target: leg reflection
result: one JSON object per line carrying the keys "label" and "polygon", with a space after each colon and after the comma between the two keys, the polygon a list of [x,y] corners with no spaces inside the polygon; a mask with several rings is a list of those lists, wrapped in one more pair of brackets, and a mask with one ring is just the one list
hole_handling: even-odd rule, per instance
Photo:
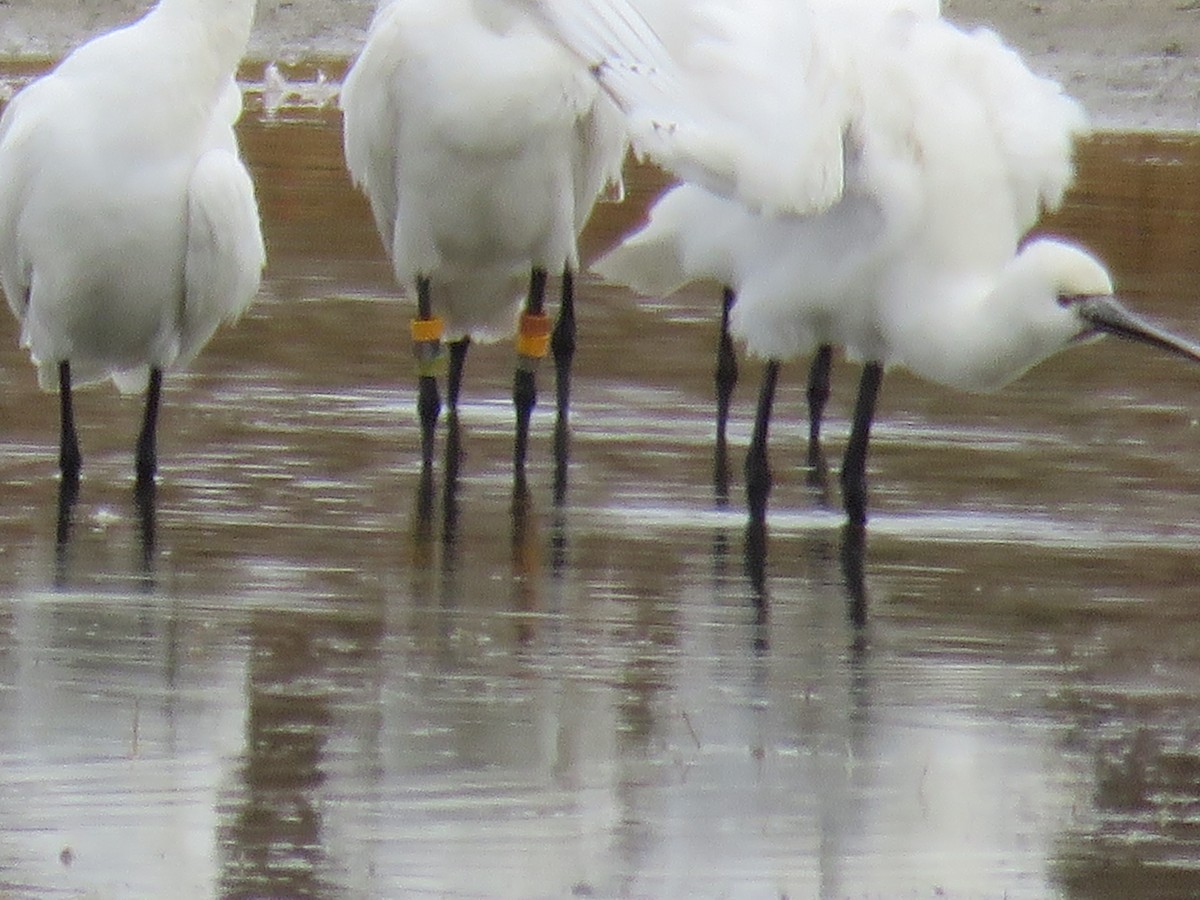
{"label": "leg reflection", "polygon": [[78,498],[79,482],[77,478],[63,477],[60,481],[57,501],[55,585],[60,588],[66,583],[69,569],[69,550],[72,532],[74,509]]}
{"label": "leg reflection", "polygon": [[761,610],[768,606],[768,598],[766,580],[766,563],[768,538],[765,518],[752,515],[746,525],[744,541],[744,570],[753,590],[756,606]]}
{"label": "leg reflection", "polygon": [[233,783],[227,786],[221,807],[218,840],[221,863],[219,895],[228,898],[333,896],[322,876],[325,863],[321,792],[326,777],[328,741],[335,724],[328,694],[312,686],[328,684],[330,637],[343,637],[335,621],[299,621],[273,612],[256,616],[250,623],[251,661],[248,673],[245,749]]}
{"label": "leg reflection", "polygon": [[419,478],[415,497],[412,531],[413,563],[415,572],[430,572],[436,555],[434,533],[434,513],[435,509],[434,478],[431,467],[423,466]]}
{"label": "leg reflection", "polygon": [[560,578],[564,575],[568,561],[568,551],[569,547],[567,518],[563,507],[556,505],[551,522],[550,547],[551,555],[551,572],[556,578]]}
{"label": "leg reflection", "polygon": [[139,541],[141,556],[141,573],[145,581],[144,586],[148,589],[153,587],[153,578],[155,566],[156,544],[156,484],[151,477],[147,480],[138,479],[134,491],[134,501],[138,519]]}
{"label": "leg reflection", "polygon": [[865,573],[866,529],[864,523],[848,521],[842,528],[841,564],[844,583],[847,596],[849,621],[857,630],[866,626],[867,614],[867,596],[865,582]]}
{"label": "leg reflection", "polygon": [[[540,593],[541,553],[538,543],[538,531],[526,480],[522,473],[514,482],[511,509],[512,522],[511,555],[513,579],[513,610],[520,613],[533,613],[541,608]],[[517,619],[518,641],[523,644],[527,643],[537,635],[533,618],[522,616]]]}
{"label": "leg reflection", "polygon": [[[841,575],[847,603],[847,614],[852,627],[862,629],[867,625],[868,603],[865,575],[866,530],[861,523],[849,522],[843,526],[840,553]],[[744,539],[744,571],[752,589],[756,605],[764,615],[769,602],[767,579],[768,532],[765,519],[751,515],[747,522]]]}

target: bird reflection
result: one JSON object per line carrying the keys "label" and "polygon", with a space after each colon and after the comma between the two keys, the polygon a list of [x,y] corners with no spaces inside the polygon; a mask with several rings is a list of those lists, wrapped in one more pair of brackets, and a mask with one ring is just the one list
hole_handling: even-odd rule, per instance
{"label": "bird reflection", "polygon": [[850,622],[856,629],[863,629],[867,623],[867,605],[868,601],[865,580],[866,529],[864,524],[848,521],[842,527],[842,540],[840,557],[843,579],[848,603],[847,610]]}
{"label": "bird reflection", "polygon": [[569,370],[561,374],[556,383],[558,408],[562,411],[556,418],[553,440],[554,444],[554,468],[553,501],[555,507],[560,509],[565,505],[568,479],[570,447],[570,432],[566,412],[570,385]]}
{"label": "bird reflection", "polygon": [[221,858],[221,895],[227,897],[319,897],[328,895],[323,876],[326,859],[321,794],[326,779],[328,746],[335,722],[328,683],[334,660],[329,648],[353,635],[338,620],[299,620],[274,611],[251,618],[248,635],[253,649],[247,678],[244,753],[222,797],[216,840]]}
{"label": "bird reflection", "polygon": [[766,570],[767,544],[767,527],[764,518],[751,515],[747,522],[744,535],[743,554],[744,572],[753,591],[756,603],[761,608],[765,608],[768,604]]}
{"label": "bird reflection", "polygon": [[[154,481],[139,479],[134,490],[133,502],[138,538],[137,543],[138,557],[136,573],[144,590],[152,590],[155,586],[155,571],[157,540],[156,527],[157,488]],[[54,585],[61,589],[70,582],[72,573],[71,548],[74,536],[76,512],[81,486],[77,478],[63,477],[59,483],[56,512]]]}
{"label": "bird reflection", "polygon": [[[538,537],[537,518],[534,514],[526,480],[523,475],[514,480],[511,509],[512,524],[511,551],[513,582],[513,609],[520,613],[534,613],[541,607],[540,578],[542,567],[542,557]],[[518,620],[518,641],[523,644],[528,643],[536,634],[534,621],[526,616]]]}
{"label": "bird reflection", "polygon": [[419,545],[426,546],[432,544],[434,517],[436,509],[435,496],[435,482],[432,467],[423,466],[419,477],[414,507],[414,538]]}
{"label": "bird reflection", "polygon": [[[862,629],[867,625],[868,599],[865,575],[866,533],[865,524],[848,521],[842,526],[839,559],[848,620],[855,629]],[[769,607],[769,593],[767,568],[768,546],[768,531],[765,516],[751,514],[744,531],[743,550],[744,573],[752,590],[755,604],[762,616]]]}
{"label": "bird reflection", "polygon": [[55,586],[61,588],[66,584],[69,570],[69,551],[72,534],[74,511],[78,499],[79,483],[77,478],[64,477],[60,480],[58,494],[56,532],[56,555]]}
{"label": "bird reflection", "polygon": [[139,542],[141,554],[141,572],[144,588],[149,589],[154,586],[156,547],[156,523],[157,484],[152,479],[144,481],[140,479],[135,486],[134,499],[138,522]]}

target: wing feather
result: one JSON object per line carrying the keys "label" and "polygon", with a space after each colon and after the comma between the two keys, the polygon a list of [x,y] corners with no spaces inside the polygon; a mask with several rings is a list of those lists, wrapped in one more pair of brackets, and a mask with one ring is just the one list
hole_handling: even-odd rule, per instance
{"label": "wing feather", "polygon": [[844,133],[854,113],[839,57],[826,51],[808,4],[789,0],[699,0],[673,4],[627,0],[584,0],[567,4],[546,0],[509,0],[527,10],[559,41],[580,57],[629,118],[634,150],[680,176],[767,213],[813,213],[837,201],[844,187]]}
{"label": "wing feather", "polygon": [[185,265],[185,291],[181,319],[180,364],[194,357],[220,324],[235,320],[244,312],[258,291],[265,262],[265,250],[253,185],[248,172],[237,156],[222,147],[206,152],[197,163],[188,187],[188,226]]}

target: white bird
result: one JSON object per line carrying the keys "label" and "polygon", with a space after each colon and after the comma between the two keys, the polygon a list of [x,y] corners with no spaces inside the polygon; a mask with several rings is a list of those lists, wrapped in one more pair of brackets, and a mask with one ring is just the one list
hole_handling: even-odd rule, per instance
{"label": "white bird", "polygon": [[[377,11],[365,46],[345,78],[342,94],[345,158],[354,182],[365,191],[397,280],[415,292],[419,309],[412,330],[418,362],[424,468],[429,469],[440,401],[436,381],[443,337],[451,343],[448,401],[454,418],[466,352],[471,339],[497,339],[518,331],[514,398],[517,426],[514,460],[518,476],[523,470],[529,418],[536,399],[535,368],[552,337],[542,303],[548,273],[563,275],[562,301],[553,340],[559,392],[559,466],[564,467],[567,383],[574,344],[573,276],[578,267],[577,237],[605,186],[618,185],[626,146],[623,117],[575,58],[545,36],[528,18],[497,0],[392,0]],[[528,279],[528,292],[517,329],[522,286]]]}
{"label": "white bird", "polygon": [[1085,128],[1083,112],[1055,83],[1035,75],[991,31],[964,32],[940,17],[936,4],[882,0],[577,0],[514,0],[582,59],[629,116],[633,147],[687,180],[660,201],[649,224],[599,265],[602,272],[657,295],[699,276],[716,277],[737,291],[730,329],[768,363],[746,469],[752,517],[763,517],[770,483],[765,441],[779,362],[830,344],[866,364],[842,470],[843,501],[851,523],[866,522],[866,449],[884,367],[897,365],[949,387],[973,391],[998,390],[1041,360],[1085,338],[1108,333],[1156,345],[1200,362],[1200,349],[1139,319],[1118,304],[1110,275],[1096,258],[1073,244],[1051,237],[1024,238],[1044,208],[1058,205],[1072,178],[1072,142]]}
{"label": "white bird", "polygon": [[237,319],[258,291],[265,255],[252,183],[238,152],[232,127],[241,110],[241,94],[233,77],[249,36],[256,0],[161,0],[141,20],[80,45],[51,72],[17,93],[0,118],[0,284],[21,326],[21,343],[28,347],[43,389],[59,388],[61,412],[60,467],[65,483],[77,483],[81,460],[71,403],[72,385],[111,378],[122,391],[146,389],[145,413],[135,455],[138,485],[152,485],[156,469],[156,428],[163,370],[188,364],[223,321]]}

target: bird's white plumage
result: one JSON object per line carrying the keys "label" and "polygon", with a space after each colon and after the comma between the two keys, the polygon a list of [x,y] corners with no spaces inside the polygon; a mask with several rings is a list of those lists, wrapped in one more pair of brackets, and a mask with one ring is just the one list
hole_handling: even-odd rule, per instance
{"label": "bird's white plumage", "polygon": [[[676,174],[763,211],[809,213],[826,207],[840,196],[844,185],[844,132],[859,103],[848,69],[855,61],[838,42],[825,39],[831,21],[866,10],[875,12],[882,4],[876,0],[816,0],[802,3],[785,0],[570,0],[508,0],[532,14],[586,63],[627,114],[634,149]],[[912,16],[937,16],[937,2],[895,0],[886,5]],[[781,159],[797,164],[779,166]]]}
{"label": "bird's white plumage", "polygon": [[59,361],[70,361],[76,383],[112,377],[123,390],[144,386],[148,369],[183,365],[192,358],[221,322],[238,317],[256,294],[265,256],[252,185],[238,154],[232,127],[241,109],[241,95],[232,77],[249,37],[255,0],[162,0],[143,19],[84,44],[11,100],[0,120],[0,282],[45,387],[54,386]]}
{"label": "bird's white plumage", "polygon": [[[758,167],[754,183],[766,189],[775,181],[782,199],[771,205],[746,178],[702,179],[674,188],[654,209],[648,225],[595,265],[600,274],[652,293],[697,277],[716,278],[737,289],[732,328],[758,356],[784,360],[823,344],[841,345],[857,358],[896,364],[956,388],[996,389],[1062,346],[1083,329],[1076,315],[1056,301],[1056,292],[1085,293],[1075,281],[1094,286],[1098,262],[1062,242],[1036,242],[1032,251],[1019,252],[1019,243],[1045,207],[1059,203],[1072,177],[1072,142],[1085,128],[1083,112],[1054,82],[1036,76],[991,31],[964,32],[938,17],[932,4],[821,0],[802,5],[782,0],[756,0],[755,8],[804,6],[812,32],[806,55],[831,61],[827,74],[838,89],[815,94],[805,82],[792,80],[771,116],[752,109],[742,118],[718,117],[720,129],[753,137],[762,152],[730,157],[730,168]],[[790,173],[809,169],[810,157],[785,151],[790,140],[771,143],[772,128],[825,103],[840,123],[841,185],[828,202],[805,209]],[[721,67],[729,95],[757,89],[732,66]],[[588,0],[602,22],[623,0]],[[770,59],[787,60],[792,37],[774,44]],[[559,4],[556,15],[588,18],[572,4]],[[692,7],[716,7],[718,0],[693,0]],[[707,167],[716,157],[697,155],[695,162]],[[670,154],[654,158],[671,167]],[[618,48],[628,59],[637,49]]]}
{"label": "bird's white plumage", "polygon": [[512,333],[518,301],[532,265],[554,272],[578,266],[576,239],[605,184],[618,181],[625,143],[622,117],[572,55],[551,41],[524,16],[497,0],[393,0],[377,11],[367,42],[347,76],[342,91],[346,163],[355,182],[365,191],[399,282],[410,286],[421,276],[431,279],[435,309],[445,319],[447,336],[498,337]]}

